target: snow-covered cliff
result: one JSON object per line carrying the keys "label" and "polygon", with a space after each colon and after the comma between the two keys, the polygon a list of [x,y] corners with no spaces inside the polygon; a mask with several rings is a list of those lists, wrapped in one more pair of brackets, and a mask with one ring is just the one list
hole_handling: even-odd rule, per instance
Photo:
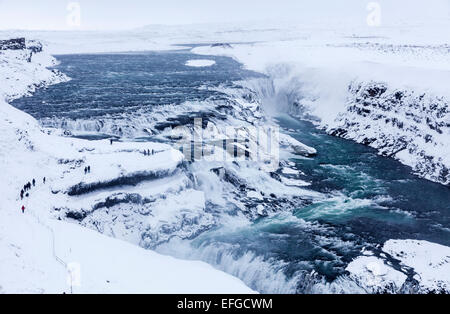
{"label": "snow-covered cliff", "polygon": [[376,257],[373,252],[368,251],[364,251],[362,256],[357,258],[348,265],[347,270],[350,274],[351,280],[357,282],[362,289],[370,293],[434,293],[438,294],[443,293],[448,293],[450,289],[450,248],[426,241],[408,240],[389,240],[383,246],[380,254]]}
{"label": "snow-covered cliff", "polygon": [[450,115],[449,102],[447,98],[430,93],[421,93],[411,89],[402,88],[396,89],[386,84],[373,82],[363,83],[354,82],[349,87],[349,95],[347,109],[338,115],[333,125],[326,128],[330,134],[354,140],[360,143],[376,148],[384,156],[396,158],[405,164],[411,166],[414,172],[427,179],[447,185],[450,185]]}
{"label": "snow-covered cliff", "polygon": [[[314,39],[308,36],[285,41],[239,44],[226,47],[221,46],[197,47],[193,51],[200,54],[213,54],[230,56],[245,64],[247,68],[265,73],[272,79],[272,86],[262,88],[261,95],[267,102],[266,107],[276,114],[279,110],[314,121],[318,126],[327,130],[330,134],[347,138],[378,149],[380,154],[394,158],[411,167],[416,174],[424,178],[446,185],[450,184],[450,133],[449,94],[447,84],[450,80],[448,37],[440,32],[442,25],[434,26],[428,22],[419,33],[414,31],[416,26],[372,29],[338,29],[311,33],[315,35]],[[367,34],[359,36],[354,34]]]}

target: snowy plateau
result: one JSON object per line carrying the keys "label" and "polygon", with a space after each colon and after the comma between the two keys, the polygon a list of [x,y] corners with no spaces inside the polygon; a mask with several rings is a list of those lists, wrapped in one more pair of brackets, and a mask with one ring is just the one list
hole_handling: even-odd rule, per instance
{"label": "snowy plateau", "polygon": [[[395,159],[410,167],[416,176],[450,187],[450,114],[449,110],[450,54],[449,21],[436,21],[433,25],[421,24],[371,28],[346,25],[330,28],[320,25],[273,26],[268,25],[163,27],[157,26],[115,33],[77,32],[0,31],[0,39],[27,37],[26,47],[0,51],[0,293],[224,293],[257,293],[242,273],[215,268],[203,262],[178,259],[154,252],[158,246],[174,239],[193,239],[218,224],[215,208],[228,208],[249,221],[323,200],[327,196],[306,188],[311,184],[289,161],[290,157],[308,158],[318,154],[317,150],[284,133],[279,137],[282,148],[280,163],[272,173],[243,162],[211,165],[200,161],[188,165],[183,154],[167,143],[122,141],[112,144],[107,140],[82,140],[44,127],[34,118],[8,104],[16,98],[32,95],[36,90],[71,80],[66,74],[52,68],[59,62],[51,55],[185,49],[181,44],[197,43],[192,50],[200,59],[189,61],[189,67],[214,67],[214,62],[203,56],[227,56],[242,63],[247,69],[264,74],[266,78],[246,82],[242,90],[230,91],[236,99],[229,104],[229,119],[214,121],[218,127],[275,124],[274,112],[279,111],[311,121],[326,133],[372,147],[385,157]],[[329,283],[318,284],[311,291],[321,293],[450,293],[450,247],[422,240],[390,239],[376,252],[365,250],[346,266],[347,274]],[[37,185],[22,203],[18,192],[32,178],[37,178]],[[93,171],[87,175],[82,170],[89,165]],[[142,155],[145,150],[155,151],[150,157]],[[250,131],[250,145],[257,145]],[[255,101],[256,95],[263,95],[262,101]],[[24,202],[25,214],[19,211]]]}

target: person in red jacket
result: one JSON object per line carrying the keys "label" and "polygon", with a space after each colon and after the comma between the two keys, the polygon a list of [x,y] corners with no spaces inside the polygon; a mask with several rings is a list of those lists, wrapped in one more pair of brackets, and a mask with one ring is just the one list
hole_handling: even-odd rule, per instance
{"label": "person in red jacket", "polygon": [[25,209],[25,206],[22,206],[21,211],[22,209],[22,213],[24,213]]}

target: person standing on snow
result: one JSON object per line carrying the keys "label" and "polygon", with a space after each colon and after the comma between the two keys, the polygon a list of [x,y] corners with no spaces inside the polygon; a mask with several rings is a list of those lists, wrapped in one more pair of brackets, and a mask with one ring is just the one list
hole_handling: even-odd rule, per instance
{"label": "person standing on snow", "polygon": [[32,184],[34,187],[36,182],[34,178],[32,181]]}
{"label": "person standing on snow", "polygon": [[22,206],[21,211],[22,209],[22,213],[24,213],[25,209],[25,206]]}

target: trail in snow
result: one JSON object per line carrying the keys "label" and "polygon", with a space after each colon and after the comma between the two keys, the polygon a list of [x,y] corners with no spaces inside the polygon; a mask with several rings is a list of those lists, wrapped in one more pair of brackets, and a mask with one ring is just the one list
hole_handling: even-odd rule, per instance
{"label": "trail in snow", "polygon": [[29,207],[29,198],[36,193],[43,192],[45,184],[38,188],[34,187],[32,188],[33,194],[26,198],[26,214],[30,213],[31,215],[40,226],[48,231],[49,236],[50,240],[49,242],[52,255],[56,262],[63,267],[63,269],[68,273],[65,279],[70,281],[70,293],[73,293],[73,285],[72,281],[73,279],[73,275],[68,267],[68,263],[58,256],[56,249],[56,238],[54,229],[49,225],[41,219],[34,209]]}

